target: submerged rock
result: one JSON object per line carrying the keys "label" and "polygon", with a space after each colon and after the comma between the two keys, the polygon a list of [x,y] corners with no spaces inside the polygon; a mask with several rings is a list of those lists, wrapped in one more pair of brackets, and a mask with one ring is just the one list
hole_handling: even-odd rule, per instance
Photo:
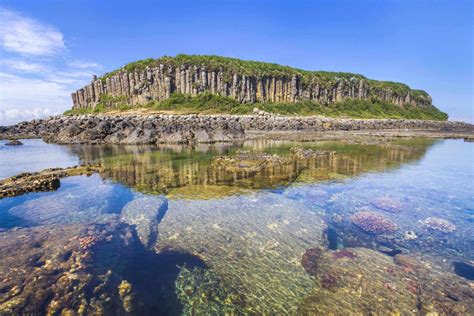
{"label": "submerged rock", "polygon": [[415,256],[398,255],[394,258],[366,248],[353,248],[349,249],[355,256],[348,265],[347,260],[337,260],[331,251],[324,251],[319,258],[319,263],[314,286],[310,294],[303,299],[297,313],[301,315],[410,315],[414,314],[427,315],[471,315],[474,311],[474,291],[467,281],[448,271],[433,262],[425,262]]}
{"label": "submerged rock", "polygon": [[[85,225],[47,226],[9,231],[0,234],[0,274],[2,293],[0,304],[0,314],[42,314],[55,315],[66,314],[76,311],[81,314],[114,313],[124,313],[115,290],[123,276],[123,268],[130,256],[129,249],[134,237],[127,226],[114,224],[110,226],[104,225]],[[119,260],[109,260],[114,257]]]}
{"label": "submerged rock", "polygon": [[160,225],[160,237],[156,248],[160,252],[164,249],[173,249],[192,253],[200,257],[223,281],[229,292],[235,293],[243,304],[241,310],[243,314],[263,314],[267,312],[290,314],[296,312],[296,307],[302,296],[306,295],[314,281],[301,265],[302,254],[309,248],[325,247],[324,231],[326,227],[320,216],[311,211],[300,202],[288,199],[278,194],[263,192],[258,194],[206,200],[170,200],[167,213]]}
{"label": "submerged rock", "polygon": [[260,172],[266,169],[270,169],[287,165],[292,162],[288,159],[280,156],[254,151],[238,151],[235,155],[231,156],[214,157],[212,164],[217,168],[229,172],[238,172],[253,173]]}
{"label": "submerged rock", "polygon": [[337,154],[337,152],[335,151],[331,151],[317,150],[307,149],[299,147],[291,147],[290,152],[298,159],[310,159],[318,157],[332,156]]}
{"label": "submerged rock", "polygon": [[417,234],[413,231],[405,231],[404,235],[404,239],[407,240],[416,240],[418,238]]}
{"label": "submerged rock", "polygon": [[347,258],[352,259],[356,258],[356,255],[351,251],[347,249],[341,249],[343,250],[335,251],[333,254],[334,258],[338,259],[343,258]]}
{"label": "submerged rock", "polygon": [[164,212],[166,212],[167,202],[165,198],[153,196],[143,196],[128,202],[123,208],[121,214],[121,220],[129,224],[136,226],[138,237],[145,247],[150,247],[156,242],[158,235],[158,226],[160,218],[160,215],[164,216]]}
{"label": "submerged rock", "polygon": [[321,248],[309,248],[303,255],[301,260],[301,264],[307,272],[311,275],[316,275],[318,271],[318,267],[322,256],[322,252],[323,252]]}
{"label": "submerged rock", "polygon": [[132,286],[128,281],[124,280],[123,279],[118,287],[119,296],[122,302],[122,306],[125,311],[129,313],[133,312],[133,297]]}
{"label": "submerged rock", "polygon": [[429,229],[434,230],[441,232],[446,233],[454,232],[456,230],[456,226],[452,223],[444,219],[439,218],[435,217],[427,217],[422,223],[423,225]]}
{"label": "submerged rock", "polygon": [[17,196],[31,192],[35,192],[56,191],[60,186],[60,178],[76,175],[80,175],[85,174],[89,175],[93,173],[101,171],[102,169],[100,165],[84,165],[82,166],[76,166],[68,168],[52,168],[32,173],[28,172],[22,173],[0,181],[0,198]]}
{"label": "submerged rock", "polygon": [[182,267],[175,284],[176,284],[176,293],[180,301],[184,306],[182,315],[205,315],[214,314],[218,315],[222,314],[227,315],[244,315],[244,309],[246,305],[244,297],[235,290],[225,286],[223,279],[218,276],[212,269],[204,269],[196,267],[193,270],[186,267]]}
{"label": "submerged rock", "polygon": [[391,233],[397,230],[397,225],[385,217],[379,214],[373,212],[367,211],[362,211],[355,214],[350,217],[351,222],[366,232],[373,234],[380,234]]}
{"label": "submerged rock", "polygon": [[469,280],[474,280],[474,266],[465,262],[454,262],[453,264],[454,268],[454,272],[458,275],[465,278]]}
{"label": "submerged rock", "polygon": [[[81,224],[53,225],[11,230],[0,233],[0,315],[180,315],[182,311],[175,288],[175,281],[179,274],[181,267],[207,269],[201,260],[191,254],[165,251],[159,254],[144,248],[136,235],[134,227],[117,221],[112,221],[105,224]],[[214,285],[213,290],[219,290]]]}
{"label": "submerged rock", "polygon": [[393,259],[394,263],[404,268],[406,272],[407,271],[410,272],[415,271],[419,271],[423,269],[424,267],[422,263],[420,261],[413,257],[408,255],[402,254],[398,254],[393,257]]}

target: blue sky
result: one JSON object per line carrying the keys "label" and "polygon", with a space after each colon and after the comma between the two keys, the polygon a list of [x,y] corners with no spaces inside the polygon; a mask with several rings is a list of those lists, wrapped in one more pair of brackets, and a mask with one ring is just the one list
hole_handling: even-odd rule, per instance
{"label": "blue sky", "polygon": [[414,88],[425,90],[432,95],[434,104],[448,113],[453,120],[473,121],[473,1],[377,1],[180,1],[76,1],[0,0],[0,125],[61,112],[71,107],[70,93],[90,81],[91,74],[99,75],[137,59],[182,53],[191,54],[213,54],[279,63],[305,69],[353,72],[375,79],[403,82]]}

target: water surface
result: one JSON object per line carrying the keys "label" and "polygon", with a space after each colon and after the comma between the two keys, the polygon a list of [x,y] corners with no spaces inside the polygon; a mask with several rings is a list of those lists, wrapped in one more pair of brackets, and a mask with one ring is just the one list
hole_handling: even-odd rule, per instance
{"label": "water surface", "polygon": [[[59,310],[121,310],[136,314],[270,314],[382,313],[400,311],[404,313],[469,313],[472,306],[472,281],[474,213],[474,145],[459,140],[401,139],[393,141],[295,143],[266,141],[248,142],[240,145],[150,146],[75,145],[65,146],[45,144],[38,140],[25,141],[25,147],[0,149],[0,174],[4,177],[20,172],[79,163],[100,163],[105,170],[99,174],[62,179],[60,188],[56,192],[33,193],[18,197],[0,200],[0,246],[10,251],[0,262],[0,276],[9,280],[2,285],[0,310],[26,311],[28,306],[44,311]],[[291,157],[290,148],[296,146],[321,150],[336,151],[338,155],[307,161],[296,161],[283,167],[251,174],[225,173],[215,168],[214,157],[232,155],[239,150],[263,151],[283,157]],[[361,211],[379,215],[396,226],[395,230],[374,233],[363,229],[354,219]],[[51,282],[38,284],[7,269],[14,257],[24,270]],[[445,232],[427,224],[429,218],[445,221],[453,226]],[[70,298],[58,299],[65,292],[76,298],[85,293],[85,301]],[[51,261],[62,268],[54,273],[48,271]],[[45,285],[52,293],[42,295]]]}
{"label": "water surface", "polygon": [[4,146],[8,141],[4,140],[0,140],[0,180],[23,172],[36,172],[47,168],[60,167],[70,167],[78,164],[78,157],[72,154],[69,149],[63,146],[52,144],[45,144],[42,140],[36,139],[27,139],[21,140],[24,145],[16,146]]}

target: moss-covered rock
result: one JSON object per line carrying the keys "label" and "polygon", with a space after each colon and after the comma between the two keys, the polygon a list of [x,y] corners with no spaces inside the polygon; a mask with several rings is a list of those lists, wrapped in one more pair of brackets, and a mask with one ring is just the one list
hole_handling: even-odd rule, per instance
{"label": "moss-covered rock", "polygon": [[474,313],[474,292],[470,284],[466,281],[433,262],[416,256],[398,255],[394,258],[366,248],[351,248],[347,249],[354,255],[346,257],[335,256],[333,251],[323,252],[318,258],[318,268],[315,274],[315,285],[311,293],[303,299],[298,311],[302,315],[450,315],[466,315]]}

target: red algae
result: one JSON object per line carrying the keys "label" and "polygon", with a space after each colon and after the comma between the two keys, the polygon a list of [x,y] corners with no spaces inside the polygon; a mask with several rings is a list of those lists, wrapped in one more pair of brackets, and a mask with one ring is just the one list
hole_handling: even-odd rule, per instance
{"label": "red algae", "polygon": [[334,258],[338,259],[343,258],[355,259],[357,256],[352,252],[346,249],[342,249],[342,250],[337,251],[333,253]]}
{"label": "red algae", "polygon": [[301,261],[301,265],[305,268],[306,272],[313,276],[317,274],[323,254],[322,249],[318,248],[309,248],[303,255]]}

